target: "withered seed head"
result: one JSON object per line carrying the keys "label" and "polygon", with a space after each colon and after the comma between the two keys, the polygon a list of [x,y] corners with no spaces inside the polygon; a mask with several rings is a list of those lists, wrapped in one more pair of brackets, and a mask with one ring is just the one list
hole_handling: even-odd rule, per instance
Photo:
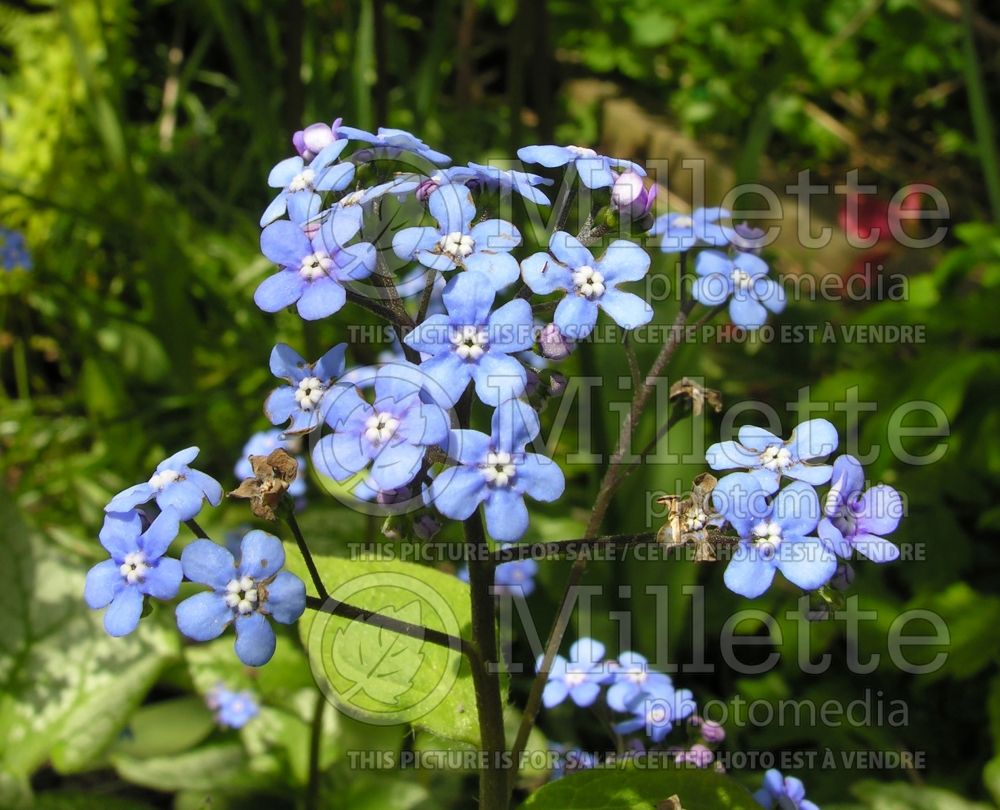
{"label": "withered seed head", "polygon": [[278,448],[267,456],[253,455],[249,457],[254,477],[245,479],[237,488],[227,495],[232,497],[250,500],[250,509],[255,516],[271,521],[277,518],[276,510],[284,498],[290,485],[297,476],[298,462],[282,448]]}

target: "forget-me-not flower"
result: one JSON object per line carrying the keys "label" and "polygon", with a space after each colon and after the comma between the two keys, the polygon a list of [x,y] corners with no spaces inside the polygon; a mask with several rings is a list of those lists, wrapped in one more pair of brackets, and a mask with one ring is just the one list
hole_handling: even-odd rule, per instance
{"label": "forget-me-not flower", "polygon": [[564,475],[556,462],[544,456],[525,451],[527,444],[537,436],[540,428],[537,413],[525,403],[518,400],[508,400],[497,408],[492,419],[492,435],[466,429],[452,430],[447,454],[459,463],[440,471],[427,492],[439,512],[452,519],[465,520],[477,509],[480,503],[484,504],[487,529],[494,539],[505,541],[518,540],[527,530],[529,518],[524,496],[551,503],[561,496],[565,486]]}
{"label": "forget-me-not flower", "polygon": [[877,485],[864,492],[864,473],[860,462],[852,456],[843,455],[834,462],[830,488],[824,506],[824,515],[818,527],[819,536],[841,557],[849,558],[853,549],[872,561],[882,563],[897,560],[901,552],[897,546],[883,537],[896,529],[903,514],[903,504],[899,492],[887,485]]}
{"label": "forget-me-not flower", "polygon": [[763,787],[754,794],[755,801],[767,810],[820,810],[816,804],[805,798],[805,789],[802,781],[794,777],[784,777],[777,769],[771,769],[765,772]]}
{"label": "forget-me-not flower", "polygon": [[[419,367],[402,361],[382,365],[368,375],[374,380],[374,401],[370,405],[353,386],[341,388],[331,395],[324,419],[334,432],[322,438],[312,451],[312,458],[318,470],[338,481],[343,481],[370,465],[370,486],[377,490],[395,490],[411,482],[421,469],[427,448],[447,442],[449,426],[447,415],[439,405],[423,401],[421,394],[429,381]],[[354,383],[364,383],[355,376]]]}
{"label": "forget-me-not flower", "polygon": [[669,677],[664,675],[650,680],[626,708],[633,716],[614,725],[614,730],[621,735],[643,730],[654,743],[660,743],[671,731],[675,723],[683,720],[694,713],[696,707],[691,691],[686,689],[675,690]]}
{"label": "forget-me-not flower", "polygon": [[833,453],[839,443],[839,437],[835,426],[826,419],[818,418],[800,423],[787,441],[758,426],[742,426],[738,433],[738,441],[725,441],[711,445],[706,452],[706,461],[714,470],[748,469],[769,494],[778,490],[782,476],[816,485],[824,484],[831,479],[832,465],[811,463]]}
{"label": "forget-me-not flower", "polygon": [[272,657],[276,643],[274,632],[268,621],[268,616],[281,624],[291,624],[299,618],[305,609],[305,586],[297,576],[282,569],[285,559],[284,549],[277,538],[258,529],[246,534],[241,543],[239,564],[227,549],[209,540],[198,539],[185,548],[181,557],[184,575],[192,581],[210,586],[213,590],[200,593],[181,602],[176,609],[177,624],[183,634],[197,641],[206,641],[216,638],[233,622],[236,632],[235,651],[240,660],[248,666],[262,666]]}
{"label": "forget-me-not flower", "polygon": [[213,710],[216,721],[221,727],[237,729],[241,728],[260,714],[260,707],[254,695],[248,690],[232,691],[220,683],[206,694],[206,705]]}
{"label": "forget-me-not flower", "polygon": [[[234,473],[237,479],[241,480],[254,477],[254,472],[249,459],[250,455],[267,457],[272,452],[279,448],[289,451],[289,443],[282,430],[275,429],[254,433],[248,440],[243,447],[241,455],[234,468]],[[298,467],[295,479],[289,486],[287,491],[290,496],[297,498],[303,496],[306,491],[306,479],[304,473],[305,459],[300,456],[295,456]]]}
{"label": "forget-me-not flower", "polygon": [[641,176],[645,176],[646,172],[640,165],[628,160],[603,156],[590,148],[577,146],[535,145],[520,148],[517,153],[520,159],[528,163],[539,164],[548,168],[553,168],[572,164],[579,175],[582,182],[587,188],[594,189],[609,187],[614,184],[615,176],[611,169],[630,170]]}
{"label": "forget-me-not flower", "polygon": [[649,236],[663,236],[659,246],[662,252],[667,253],[685,252],[696,245],[725,246],[728,242],[724,227],[717,222],[721,219],[730,217],[732,213],[725,208],[698,208],[690,214],[669,213],[657,218],[649,232]]}
{"label": "forget-me-not flower", "polygon": [[421,369],[439,385],[444,395],[443,405],[452,405],[459,399],[471,380],[475,382],[476,393],[484,403],[495,406],[502,401],[521,395],[525,389],[527,378],[523,365],[510,355],[530,349],[534,341],[534,324],[530,304],[518,297],[494,310],[495,291],[490,279],[478,270],[461,273],[451,280],[441,296],[447,313],[428,316],[404,338],[404,343],[429,357],[421,362]]}
{"label": "forget-me-not flower", "polygon": [[270,368],[272,375],[289,383],[274,390],[265,402],[265,412],[269,420],[276,426],[291,421],[284,431],[287,434],[305,434],[315,429],[322,420],[329,394],[336,381],[344,373],[346,347],[344,343],[336,345],[314,363],[308,363],[288,345],[279,343],[272,350],[270,358]]}
{"label": "forget-me-not flower", "polygon": [[405,260],[415,259],[427,268],[445,272],[460,267],[467,270],[480,270],[498,291],[517,279],[519,273],[516,259],[509,252],[521,243],[521,234],[511,223],[497,219],[491,219],[472,225],[476,212],[470,191],[465,185],[450,183],[431,192],[427,201],[428,209],[437,222],[437,227],[412,227],[401,230],[393,236],[393,249],[397,256]]}
{"label": "forget-me-not flower", "polygon": [[536,293],[543,295],[563,289],[567,294],[557,305],[553,319],[561,334],[573,340],[587,338],[596,324],[598,310],[602,309],[623,329],[632,329],[650,322],[653,309],[639,296],[616,288],[621,283],[640,280],[646,275],[650,264],[649,254],[635,243],[625,240],[617,240],[611,243],[602,257],[595,260],[590,250],[569,234],[561,231],[553,234],[550,240],[548,253],[536,253],[523,261],[521,266],[524,282]]}
{"label": "forget-me-not flower", "polygon": [[105,629],[111,636],[123,636],[135,630],[141,615],[145,596],[161,599],[171,599],[176,595],[182,579],[181,562],[163,556],[179,530],[179,516],[173,508],[165,508],[144,532],[141,515],[135,511],[107,514],[99,537],[101,544],[110,554],[110,559],[97,564],[87,573],[84,592],[85,600],[92,609],[107,608],[104,618]]}
{"label": "forget-me-not flower", "polygon": [[327,217],[311,239],[295,221],[283,220],[270,224],[262,231],[260,242],[262,253],[281,268],[262,282],[254,292],[254,302],[265,312],[276,312],[295,303],[299,315],[306,320],[315,320],[326,317],[340,310],[346,301],[345,283],[368,277],[374,271],[377,253],[374,245],[368,242],[345,244],[357,234],[354,224],[360,229],[360,219],[340,228],[335,239],[331,217]]}
{"label": "forget-me-not flower", "polygon": [[339,163],[335,162],[347,144],[347,140],[333,140],[310,160],[298,156],[285,159],[273,167],[268,178],[268,186],[281,190],[265,210],[260,220],[261,228],[285,214],[290,197],[301,196],[309,201],[309,207],[318,211],[321,200],[318,192],[337,191],[346,188],[354,177],[355,165],[349,162]]}
{"label": "forget-me-not flower", "polygon": [[[570,648],[569,659],[556,655],[552,662],[547,681],[542,694],[542,702],[547,709],[560,704],[568,697],[578,706],[582,708],[589,707],[596,701],[602,685],[607,682],[609,676],[603,660],[605,648],[600,641],[584,637],[577,640]],[[536,669],[540,669],[543,657],[539,656],[536,662]]]}
{"label": "forget-me-not flower", "polygon": [[712,492],[713,505],[735,529],[741,539],[724,574],[724,582],[730,590],[748,598],[760,596],[770,587],[776,571],[780,570],[786,579],[805,590],[815,590],[828,582],[836,571],[836,557],[819,538],[811,535],[816,528],[820,515],[819,501],[814,489],[804,482],[795,481],[776,493],[771,501],[757,478],[747,473],[734,473],[721,479]]}
{"label": "forget-me-not flower", "polygon": [[630,711],[629,707],[643,694],[650,694],[661,689],[665,678],[666,685],[672,685],[669,676],[652,669],[644,656],[633,651],[627,651],[620,654],[617,660],[610,665],[612,684],[608,690],[606,697],[609,707],[615,711],[624,712]]}
{"label": "forget-me-not flower", "polygon": [[758,328],[766,322],[768,311],[777,314],[783,311],[786,303],[784,291],[778,283],[767,277],[768,265],[759,257],[750,253],[737,252],[731,257],[715,250],[704,250],[697,255],[695,270],[698,276],[692,287],[692,297],[706,306],[717,306],[729,301],[728,308],[730,319],[735,325],[748,330]]}
{"label": "forget-me-not flower", "polygon": [[148,481],[128,488],[117,494],[105,507],[105,512],[125,512],[154,498],[161,511],[173,507],[181,521],[191,519],[200,511],[203,500],[208,500],[215,507],[221,502],[222,486],[215,480],[206,474],[187,466],[198,456],[198,447],[189,447],[169,457],[158,464],[154,473]]}
{"label": "forget-me-not flower", "polygon": [[[398,157],[404,153],[414,154],[436,165],[446,165],[452,161],[450,157],[429,147],[420,139],[405,130],[381,127],[374,133],[348,126],[339,126],[338,136],[369,144],[381,151],[374,157]],[[367,160],[373,157],[368,150],[360,150],[352,159]]]}
{"label": "forget-me-not flower", "polygon": [[[500,564],[496,567],[494,575],[494,594],[512,596],[517,594],[527,597],[535,591],[535,583],[534,579],[538,571],[538,564],[536,560],[528,558],[521,560],[515,560]],[[468,567],[463,567],[458,572],[457,576],[465,582],[469,582]]]}

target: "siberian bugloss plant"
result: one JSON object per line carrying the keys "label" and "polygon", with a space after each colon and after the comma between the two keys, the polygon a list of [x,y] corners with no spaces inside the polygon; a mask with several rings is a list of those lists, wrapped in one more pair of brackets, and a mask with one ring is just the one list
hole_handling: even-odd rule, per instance
{"label": "siberian bugloss plant", "polygon": [[[627,340],[621,345],[636,385],[582,540],[530,544],[532,504],[559,502],[567,485],[563,466],[544,450],[539,410],[566,387],[555,368],[605,320],[626,335],[654,318],[642,284],[651,270],[650,249],[668,254],[680,297],[674,327],[727,314],[735,326],[754,330],[785,307],[784,293],[755,247],[753,228],[731,225],[729,212],[719,208],[654,215],[655,190],[647,189],[642,166],[577,146],[530,146],[518,151],[521,161],[549,174],[477,164],[457,165],[410,133],[387,128],[371,134],[338,121],[294,133],[295,154],[276,164],[267,180],[277,194],[261,218],[261,251],[275,266],[253,296],[262,311],[294,309],[303,320],[334,318],[347,326],[352,305],[375,314],[395,331],[382,363],[358,367],[349,339],[310,362],[282,342],[271,350],[270,371],[280,382],[263,406],[275,430],[253,436],[236,471],[245,479],[235,494],[249,499],[255,515],[287,525],[286,545],[278,528],[250,530],[230,549],[206,536],[195,519],[203,507],[219,505],[223,487],[193,466],[198,449],[181,450],[109,503],[101,541],[111,557],[89,572],[85,597],[93,609],[107,608],[105,624],[112,636],[133,631],[148,599],[174,600],[183,579],[204,587],[175,605],[179,631],[197,643],[216,638],[233,624],[235,655],[249,667],[265,666],[280,642],[273,627],[324,614],[351,621],[351,628],[333,640],[332,657],[356,675],[354,689],[390,709],[410,685],[378,685],[379,662],[390,653],[403,671],[419,668],[425,645],[443,647],[462,658],[459,677],[470,678],[475,707],[464,708],[482,752],[477,803],[485,810],[508,807],[527,740],[541,706],[599,707],[612,713],[611,730],[624,750],[664,747],[680,766],[709,767],[725,735],[720,726],[698,716],[694,682],[678,687],[638,652],[580,637],[561,655],[572,596],[588,562],[584,555],[575,560],[559,614],[540,652],[516,733],[509,739],[504,720],[506,662],[498,646],[496,598],[531,593],[538,567],[571,547],[645,543],[702,550],[698,559],[726,560],[725,586],[748,599],[767,591],[778,574],[807,592],[824,589],[855,552],[876,562],[891,562],[899,552],[885,537],[898,525],[902,499],[888,486],[867,487],[857,459],[836,455],[839,439],[833,424],[819,418],[799,424],[788,441],[754,426],[708,449],[707,464],[725,477],[700,476],[690,498],[674,501],[671,520],[658,534],[601,537],[606,511],[628,474],[625,458],[641,420],[654,420],[661,433],[668,416],[649,407],[652,380],[665,374],[677,348],[679,329],[671,330],[650,367],[642,370]],[[389,517],[386,531],[426,542],[450,520],[462,525],[466,560],[452,609],[469,617],[468,627],[451,632],[422,624],[419,611],[373,609],[340,597],[354,562],[319,556],[295,519],[304,485],[290,450],[309,449],[312,467],[343,501]],[[211,699],[220,723],[234,728],[254,721],[256,698],[220,685]],[[767,806],[811,808],[800,782],[769,771],[757,801]],[[183,522],[198,536],[176,558],[168,555]],[[346,641],[358,628],[379,631],[348,656]],[[559,182],[545,234],[538,234],[553,179]],[[751,796],[735,783],[724,783],[735,808]],[[443,737],[450,724],[424,722]],[[365,576],[379,576],[378,561],[367,566]]]}

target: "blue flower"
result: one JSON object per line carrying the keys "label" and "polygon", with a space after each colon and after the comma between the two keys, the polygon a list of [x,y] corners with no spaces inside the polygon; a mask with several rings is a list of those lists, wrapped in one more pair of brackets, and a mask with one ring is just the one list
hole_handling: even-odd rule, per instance
{"label": "blue flower", "polygon": [[681,721],[694,713],[696,707],[690,689],[675,690],[669,677],[657,673],[658,677],[650,679],[627,707],[632,717],[616,724],[614,728],[617,733],[626,734],[642,730],[655,743],[661,742],[671,731],[675,722]]}
{"label": "blue flower", "polygon": [[549,503],[561,497],[565,484],[563,473],[554,461],[538,454],[525,452],[525,446],[540,432],[537,413],[522,401],[508,400],[495,411],[492,420],[492,436],[466,429],[452,431],[447,454],[459,463],[441,471],[431,484],[428,494],[438,511],[451,519],[466,520],[483,502],[488,531],[496,540],[511,541],[519,539],[527,530],[529,519],[524,496]]}
{"label": "blue flower", "polygon": [[270,358],[270,370],[274,376],[286,381],[288,385],[277,388],[269,396],[265,404],[265,413],[272,424],[279,425],[292,420],[285,430],[285,434],[304,434],[312,431],[319,425],[323,417],[331,389],[338,378],[344,372],[346,344],[339,344],[331,349],[314,363],[308,363],[286,344],[279,343],[273,348]]}
{"label": "blue flower", "polygon": [[819,538],[810,535],[816,528],[819,518],[819,503],[815,490],[805,482],[795,481],[778,492],[770,502],[767,498],[767,492],[753,475],[746,473],[735,473],[721,478],[712,493],[713,504],[734,528],[741,539],[724,574],[724,582],[730,590],[748,598],[760,596],[770,587],[776,570],[780,570],[786,579],[805,590],[815,590],[829,581],[835,572],[837,565],[835,556]]}
{"label": "blue flower", "polygon": [[211,586],[212,590],[200,593],[181,602],[176,609],[177,624],[183,634],[197,641],[207,641],[217,637],[234,621],[236,634],[235,651],[240,660],[248,666],[262,666],[273,656],[276,640],[267,616],[282,624],[291,624],[299,618],[305,609],[305,586],[296,575],[281,570],[286,559],[282,545],[277,538],[262,531],[254,530],[246,534],[241,543],[239,565],[228,550],[208,540],[198,539],[184,549],[181,560],[185,577],[195,582]]}
{"label": "blue flower", "polygon": [[411,482],[422,468],[426,448],[445,443],[448,437],[448,417],[440,406],[422,400],[421,394],[429,380],[417,366],[401,361],[384,364],[374,371],[369,370],[368,380],[353,378],[356,385],[374,380],[374,403],[368,404],[353,386],[341,388],[331,395],[324,419],[334,432],[322,438],[311,453],[316,469],[338,481],[344,481],[371,464],[369,485],[376,490],[396,490]]}
{"label": "blue flower", "polygon": [[818,534],[840,557],[849,558],[853,549],[874,562],[882,563],[896,560],[900,553],[898,547],[883,537],[896,529],[903,514],[902,499],[896,490],[886,485],[878,485],[863,492],[864,474],[860,462],[852,456],[845,455],[838,458],[833,465],[831,488],[824,505],[824,515],[818,526]]}
{"label": "blue flower", "polygon": [[154,498],[161,511],[172,507],[176,510],[179,520],[183,521],[193,518],[200,510],[205,498],[215,507],[221,502],[222,487],[216,480],[205,474],[188,466],[197,456],[200,450],[196,447],[189,447],[160,462],[148,482],[135,485],[117,494],[105,507],[105,512],[125,512]]}
{"label": "blue flower", "polygon": [[465,270],[480,270],[498,291],[518,279],[518,264],[509,252],[521,243],[521,235],[511,223],[497,219],[486,220],[472,226],[476,212],[469,189],[464,185],[448,184],[435,189],[428,197],[428,209],[438,223],[438,227],[412,227],[401,230],[393,236],[393,249],[397,256],[407,261],[415,259],[427,268],[446,272],[461,266]]}
{"label": "blue flower", "polygon": [[[251,455],[267,456],[275,450],[280,448],[289,451],[289,443],[284,437],[284,433],[280,430],[268,430],[254,433],[248,440],[243,447],[240,458],[234,468],[235,477],[240,480],[255,477],[249,459]],[[295,479],[289,487],[287,492],[293,497],[300,497],[306,493],[306,481],[304,473],[305,460],[300,456],[295,456],[299,466]]]}
{"label": "blue flower", "polygon": [[617,289],[618,284],[643,279],[651,263],[648,254],[639,246],[626,240],[617,240],[611,243],[603,256],[598,260],[575,238],[566,232],[555,232],[550,239],[549,253],[536,253],[523,261],[521,267],[525,283],[537,294],[545,294],[564,289],[567,293],[556,308],[553,319],[561,334],[573,340],[585,339],[592,331],[596,323],[598,310],[602,309],[623,329],[633,329],[649,322],[654,314],[652,309],[640,296]]}
{"label": "blue flower", "polygon": [[795,480],[800,480],[817,486],[830,481],[832,465],[808,463],[832,454],[840,442],[836,428],[827,419],[812,419],[798,425],[787,442],[762,428],[754,426],[740,427],[737,441],[726,441],[711,445],[706,453],[706,461],[714,470],[748,469],[769,494],[777,491],[782,476]]}
{"label": "blue flower", "polygon": [[622,652],[611,668],[612,684],[609,689],[606,698],[609,707],[616,711],[623,712],[629,711],[629,707],[642,695],[661,691],[665,680],[667,686],[671,685],[670,677],[652,669],[649,665],[646,658],[633,651]]}
{"label": "blue flower", "polygon": [[[345,283],[370,276],[376,266],[376,248],[369,242],[345,244],[358,233],[350,225],[339,225],[335,237],[332,217],[328,217],[311,239],[295,221],[283,220],[268,225],[261,234],[261,250],[266,257],[282,267],[277,273],[264,280],[255,291],[254,301],[265,312],[276,312],[295,303],[299,314],[305,320],[316,320],[340,311],[346,300]],[[360,218],[355,222],[360,229]]]}
{"label": "blue flower", "polygon": [[26,270],[31,270],[33,266],[32,258],[26,246],[23,233],[11,229],[0,228],[0,264],[6,272],[19,269]]}
{"label": "blue flower", "polygon": [[110,559],[94,565],[86,576],[84,598],[91,609],[107,608],[104,618],[105,629],[111,636],[123,636],[135,630],[141,615],[145,596],[166,600],[176,596],[182,577],[181,562],[163,556],[178,532],[179,516],[175,510],[166,507],[143,532],[141,515],[135,511],[107,514],[99,538],[102,545],[110,554]]}
{"label": "blue flower", "polygon": [[340,126],[338,130],[338,136],[366,143],[378,148],[381,154],[371,155],[367,149],[353,155],[354,159],[368,160],[374,157],[398,157],[404,153],[412,153],[436,165],[446,165],[451,162],[451,157],[430,148],[421,140],[405,130],[381,127],[374,133],[348,126]]}
{"label": "blue flower", "polygon": [[[577,706],[584,708],[593,704],[599,695],[601,685],[607,681],[608,675],[603,660],[605,649],[602,643],[593,639],[584,637],[579,639],[571,646],[568,660],[558,655],[554,658],[542,696],[542,702],[547,709],[561,704],[568,696]],[[542,655],[536,661],[536,670],[541,669]]]}
{"label": "blue flower", "polygon": [[657,218],[649,232],[649,236],[663,236],[660,245],[660,250],[665,253],[685,252],[699,243],[719,247],[725,246],[728,242],[725,230],[717,221],[722,218],[731,216],[731,212],[724,208],[698,208],[689,215],[677,213],[669,213]]}
{"label": "blue flower", "polygon": [[519,158],[525,162],[539,164],[548,168],[560,167],[572,163],[585,186],[591,189],[609,187],[614,184],[615,177],[611,168],[630,170],[641,176],[645,176],[645,170],[639,165],[627,160],[607,157],[600,155],[593,149],[578,146],[537,145],[520,148],[517,153]]}
{"label": "blue flower", "polygon": [[500,564],[496,567],[494,581],[497,592],[501,594],[510,595],[519,594],[526,597],[533,593],[535,589],[535,577],[538,571],[538,562],[532,559],[523,559]]}
{"label": "blue flower", "polygon": [[493,190],[500,190],[503,195],[515,191],[525,198],[539,205],[550,205],[549,198],[536,187],[540,185],[551,185],[553,181],[535,174],[516,170],[507,170],[496,167],[469,162],[467,167],[456,167],[446,171],[453,172],[449,177],[452,182],[462,182],[474,187],[478,185]]}
{"label": "blue flower", "polygon": [[777,769],[770,769],[764,774],[763,788],[754,794],[755,801],[767,810],[819,810],[818,806],[805,798],[805,789],[801,780],[793,777],[784,777]]}
{"label": "blue flower", "polygon": [[260,220],[260,227],[266,226],[286,213],[291,197],[302,197],[306,207],[318,210],[322,199],[317,191],[338,191],[346,188],[354,177],[355,167],[352,163],[334,163],[347,144],[347,140],[335,140],[326,146],[309,163],[302,156],[285,159],[273,167],[268,178],[268,186],[281,190],[267,207]]}
{"label": "blue flower", "polygon": [[474,380],[477,394],[484,403],[495,406],[500,402],[523,394],[527,380],[524,368],[511,354],[529,349],[534,341],[534,327],[530,304],[525,299],[517,298],[492,311],[495,293],[491,280],[476,270],[460,274],[451,280],[442,297],[447,314],[432,315],[416,326],[404,339],[404,343],[429,357],[421,363],[422,370],[439,384],[445,393],[444,405],[453,405],[466,389],[470,380]]}
{"label": "blue flower", "polygon": [[260,713],[260,707],[253,693],[247,690],[233,691],[220,684],[208,692],[206,696],[206,703],[215,714],[215,719],[221,727],[240,729]]}
{"label": "blue flower", "polygon": [[731,258],[720,252],[706,249],[697,255],[695,269],[698,276],[692,287],[692,296],[699,302],[708,306],[717,306],[729,300],[729,317],[734,324],[745,329],[757,329],[766,322],[768,310],[776,314],[782,312],[786,303],[784,291],[778,283],[767,277],[768,265],[759,257],[750,253],[737,252]]}
{"label": "blue flower", "polygon": [[368,205],[388,195],[400,197],[416,188],[417,182],[409,179],[405,176],[398,176],[390,180],[372,187],[355,190],[344,195],[325,211],[324,221],[329,222],[328,229],[324,235],[325,239],[335,245],[344,245],[361,231],[365,212]]}

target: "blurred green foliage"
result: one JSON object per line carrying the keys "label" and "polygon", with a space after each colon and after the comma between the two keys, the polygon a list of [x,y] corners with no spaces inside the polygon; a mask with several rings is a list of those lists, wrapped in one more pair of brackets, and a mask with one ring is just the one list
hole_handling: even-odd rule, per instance
{"label": "blurred green foliage", "polygon": [[[43,807],[203,807],[207,796],[220,808],[249,790],[285,807],[305,788],[316,689],[291,635],[282,638],[281,655],[254,678],[235,664],[226,643],[180,651],[164,610],[133,641],[156,649],[136,663],[126,647],[103,639],[94,616],[81,616],[80,574],[99,554],[94,540],[105,501],[171,451],[197,443],[207,471],[232,484],[231,467],[249,433],[262,427],[269,347],[283,339],[313,356],[344,336],[342,325],[263,315],[251,303],[252,290],[269,269],[257,249],[257,218],[269,195],[263,179],[300,124],[342,116],[354,126],[404,126],[462,161],[508,155],[520,144],[553,140],[611,146],[620,135],[599,106],[573,90],[579,80],[601,79],[673,130],[725,156],[736,178],[790,178],[805,166],[832,180],[855,166],[880,182],[931,181],[944,190],[961,225],[930,257],[890,256],[886,270],[909,274],[905,302],[794,304],[782,319],[792,324],[922,324],[927,340],[917,345],[825,343],[683,347],[674,367],[719,389],[730,404],[751,396],[773,405],[792,424],[787,402],[807,383],[814,401],[840,401],[852,389],[878,409],[861,417],[861,447],[889,442],[900,405],[926,399],[943,408],[950,426],[945,456],[933,465],[903,466],[881,456],[871,473],[906,492],[911,511],[897,539],[926,545],[928,561],[861,568],[854,590],[881,618],[861,636],[867,652],[885,655],[888,623],[904,606],[934,607],[952,630],[949,665],[933,678],[905,678],[886,663],[865,679],[839,668],[845,640],[839,625],[814,627],[814,650],[834,652],[835,665],[821,678],[805,677],[794,664],[796,627],[783,621],[785,660],[765,679],[734,679],[724,671],[690,680],[699,699],[807,697],[851,701],[868,688],[910,703],[908,727],[730,729],[731,748],[926,750],[929,769],[905,784],[906,774],[832,771],[801,773],[821,806],[966,810],[999,801],[1000,725],[1000,672],[997,660],[1000,419],[995,403],[1000,381],[1000,232],[991,226],[982,149],[969,118],[957,4],[916,0],[681,2],[677,0],[436,0],[424,3],[383,0],[145,0],[0,2],[0,225],[25,231],[36,269],[0,275],[0,482],[34,529],[21,529],[12,506],[4,505],[2,544],[18,587],[0,590],[4,620],[0,661],[0,807],[25,799],[32,783]],[[403,729],[367,727],[328,711],[323,719],[325,787],[351,807],[468,807],[467,774],[365,775],[347,766],[346,750],[435,746]],[[738,601],[722,588],[721,569],[634,561],[590,567],[589,583],[669,586],[670,660],[689,661],[691,603],[680,587],[698,580],[708,585],[707,636],[714,640]],[[220,679],[250,683],[267,705],[260,722],[241,733],[223,733],[205,722],[199,698]],[[539,538],[579,536],[598,471],[570,468],[567,499],[533,519]],[[671,491],[699,468],[652,465],[635,474],[607,528],[624,531],[649,527],[630,494]],[[302,522],[333,554],[374,526],[317,496]],[[608,742],[590,718],[561,709],[542,717],[547,737],[603,750]],[[571,372],[604,373],[603,403],[627,397],[617,386],[621,347],[601,345],[572,359]],[[973,21],[995,110],[998,63],[996,12],[984,4]],[[532,609],[539,628],[551,621],[567,567],[546,565]],[[127,687],[108,702],[81,685],[87,660],[104,662]],[[706,417],[671,432],[672,448],[715,439],[719,425]],[[229,507],[206,519],[213,536],[245,520],[241,509]],[[758,604],[780,616],[795,595],[775,590]],[[596,430],[595,447],[606,448],[616,428],[613,413]],[[636,647],[655,650],[651,624],[635,627]],[[511,700],[521,706],[527,683],[514,679]],[[353,361],[374,360],[375,346],[358,346]],[[513,648],[521,661],[530,656],[520,637]],[[928,453],[939,436],[912,445]],[[637,347],[647,363],[657,347]]]}

